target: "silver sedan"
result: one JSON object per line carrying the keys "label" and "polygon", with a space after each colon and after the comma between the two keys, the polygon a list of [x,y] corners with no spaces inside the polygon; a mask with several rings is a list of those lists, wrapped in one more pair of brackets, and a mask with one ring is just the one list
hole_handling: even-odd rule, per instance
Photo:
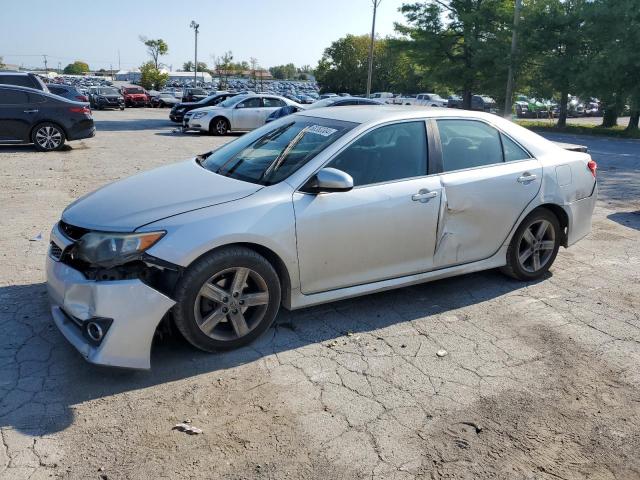
{"label": "silver sedan", "polygon": [[317,109],[281,118],[203,155],[115,182],[69,205],[52,231],[46,271],[53,319],[65,336],[91,363],[149,369],[151,341],[161,321],[172,322],[192,345],[209,352],[248,344],[270,327],[280,307],[294,309],[486,269],[499,268],[506,274],[524,282],[544,277],[562,246],[567,248],[589,233],[596,196],[596,163],[585,153],[569,151],[497,116],[482,113],[411,107],[367,106]]}

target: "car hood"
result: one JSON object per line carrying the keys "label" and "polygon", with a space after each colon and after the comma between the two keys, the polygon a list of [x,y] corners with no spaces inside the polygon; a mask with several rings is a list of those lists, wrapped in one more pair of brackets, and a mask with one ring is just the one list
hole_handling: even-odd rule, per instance
{"label": "car hood", "polygon": [[103,231],[130,232],[143,225],[185,212],[229,202],[249,196],[259,190],[262,186],[218,175],[203,168],[194,159],[154,169],[107,185],[78,199],[66,208],[62,215],[62,220],[72,225],[89,229]]}

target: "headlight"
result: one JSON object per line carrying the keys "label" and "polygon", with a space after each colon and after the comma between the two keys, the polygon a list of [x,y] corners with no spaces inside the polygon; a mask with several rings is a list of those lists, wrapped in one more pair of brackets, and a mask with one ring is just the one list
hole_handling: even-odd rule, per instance
{"label": "headlight", "polygon": [[194,119],[198,119],[203,117],[207,115],[207,112],[197,112],[193,114],[192,118]]}
{"label": "headlight", "polygon": [[185,108],[181,107],[182,108],[177,108],[176,110],[177,112],[181,112],[185,110]]}
{"label": "headlight", "polygon": [[145,251],[153,245],[164,236],[166,231],[154,232],[125,234],[98,232],[90,232],[82,236],[77,245],[74,256],[83,261],[96,265],[108,268],[128,262],[136,259]]}

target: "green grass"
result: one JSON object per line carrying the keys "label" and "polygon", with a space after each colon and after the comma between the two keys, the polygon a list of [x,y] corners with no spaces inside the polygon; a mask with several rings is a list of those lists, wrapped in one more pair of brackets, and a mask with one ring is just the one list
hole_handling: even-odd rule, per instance
{"label": "green grass", "polygon": [[568,124],[564,127],[560,128],[556,126],[556,121],[523,121],[515,120],[516,123],[526,128],[536,131],[543,131],[561,133],[589,135],[595,135],[622,138],[631,138],[640,139],[640,130],[627,131],[624,126],[618,126],[609,128],[605,128],[597,125],[579,124]]}

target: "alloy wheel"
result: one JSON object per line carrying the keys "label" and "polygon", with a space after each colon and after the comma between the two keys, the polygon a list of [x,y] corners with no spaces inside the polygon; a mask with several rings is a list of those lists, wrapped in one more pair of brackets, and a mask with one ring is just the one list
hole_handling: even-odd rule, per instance
{"label": "alloy wheel", "polygon": [[226,134],[227,130],[227,125],[225,120],[221,119],[216,122],[216,123],[215,127],[216,131],[219,135],[223,135]]}
{"label": "alloy wheel", "polygon": [[518,261],[522,269],[530,273],[534,273],[545,267],[553,255],[555,244],[556,234],[554,226],[547,220],[541,219],[530,224],[524,231],[520,240],[518,250]]}
{"label": "alloy wheel", "polygon": [[194,316],[199,329],[206,335],[214,340],[228,341],[237,339],[245,336],[260,324],[267,311],[269,303],[269,290],[266,282],[258,273],[251,269],[243,267],[224,269],[211,277],[202,285],[196,297],[194,307]]}
{"label": "alloy wheel", "polygon": [[59,147],[62,141],[62,134],[59,130],[54,127],[46,125],[40,128],[36,133],[36,141],[40,147],[46,150],[53,150]]}

